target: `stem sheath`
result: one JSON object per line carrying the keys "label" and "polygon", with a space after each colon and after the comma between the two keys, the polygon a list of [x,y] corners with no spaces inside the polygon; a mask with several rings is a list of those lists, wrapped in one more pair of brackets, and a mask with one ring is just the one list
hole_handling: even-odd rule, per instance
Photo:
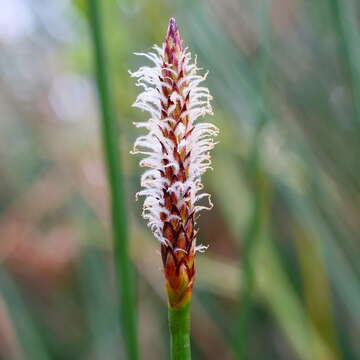
{"label": "stem sheath", "polygon": [[168,307],[168,314],[169,326],[171,341],[171,360],[191,360],[190,335],[190,302],[181,307],[177,308]]}

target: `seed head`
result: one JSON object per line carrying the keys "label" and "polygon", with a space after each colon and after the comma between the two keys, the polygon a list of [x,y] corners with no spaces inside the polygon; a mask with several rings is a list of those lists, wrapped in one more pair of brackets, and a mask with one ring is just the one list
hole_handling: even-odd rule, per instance
{"label": "seed head", "polygon": [[[197,235],[196,222],[197,214],[204,209],[211,209],[210,194],[198,192],[203,188],[201,177],[211,165],[210,151],[215,145],[212,137],[218,135],[218,129],[212,123],[198,122],[198,117],[213,113],[210,103],[212,98],[207,88],[199,85],[208,75],[197,75],[199,69],[195,63],[191,63],[191,55],[183,45],[175,19],[171,17],[163,47],[153,46],[154,52],[136,54],[145,56],[155,64],[151,67],[144,66],[134,73],[130,72],[131,76],[137,78],[137,85],[145,89],[138,96],[133,106],[147,111],[150,115],[148,121],[134,124],[149,131],[145,136],[140,136],[135,142],[132,153],[146,155],[140,162],[140,166],[151,168],[141,176],[141,184],[144,189],[136,195],[145,197],[143,215],[155,236],[161,243],[161,252],[170,306],[175,307],[180,306],[190,299],[195,273],[194,257],[196,252],[205,250],[206,246],[196,244]],[[203,197],[208,199],[208,206],[197,204]]]}

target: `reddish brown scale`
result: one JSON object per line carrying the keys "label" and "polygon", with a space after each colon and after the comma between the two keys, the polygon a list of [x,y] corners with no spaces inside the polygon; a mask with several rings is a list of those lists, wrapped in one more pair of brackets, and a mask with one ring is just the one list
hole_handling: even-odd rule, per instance
{"label": "reddish brown scale", "polygon": [[172,204],[171,199],[168,193],[165,193],[164,198],[164,204],[166,209],[170,212],[172,209]]}
{"label": "reddish brown scale", "polygon": [[167,112],[165,110],[161,110],[161,118],[164,119],[167,117]]}
{"label": "reddish brown scale", "polygon": [[191,153],[191,151],[189,151],[186,155],[184,161],[188,159],[190,157]]}
{"label": "reddish brown scale", "polygon": [[174,174],[171,180],[171,184],[175,183],[177,180],[177,176],[175,175]]}
{"label": "reddish brown scale", "polygon": [[162,148],[162,153],[167,155],[168,153],[165,146],[161,140],[156,136],[155,136],[159,142]]}
{"label": "reddish brown scale", "polygon": [[168,130],[166,129],[161,128],[163,127],[158,126],[159,130],[163,133],[162,134],[166,139],[168,136]]}
{"label": "reddish brown scale", "polygon": [[[175,206],[173,205],[172,209],[172,213],[179,217],[181,217],[179,209]],[[178,222],[179,224],[179,221]]]}
{"label": "reddish brown scale", "polygon": [[196,127],[192,127],[189,131],[187,131],[184,137],[186,139],[190,134],[191,136],[191,134],[195,128]]}
{"label": "reddish brown scale", "polygon": [[182,162],[180,162],[180,167],[179,172],[177,178],[178,176],[178,181],[180,181],[184,183],[185,182],[187,178],[186,171],[184,167]]}
{"label": "reddish brown scale", "polygon": [[169,131],[168,137],[174,144],[176,146],[178,145],[176,136],[175,135],[173,131]]}
{"label": "reddish brown scale", "polygon": [[175,131],[179,124],[182,123],[182,119],[180,117],[176,122],[174,127],[173,130],[174,131]]}
{"label": "reddish brown scale", "polygon": [[170,198],[172,202],[173,206],[177,208],[176,205],[178,200],[175,194],[173,192],[170,194]]}
{"label": "reddish brown scale", "polygon": [[173,244],[175,240],[176,243],[175,232],[172,225],[168,222],[164,222],[163,233],[164,237],[166,237],[169,241],[169,242]]}
{"label": "reddish brown scale", "polygon": [[181,161],[181,159],[180,155],[175,147],[173,151],[173,156],[176,161],[179,162]]}
{"label": "reddish brown scale", "polygon": [[183,223],[185,223],[187,221],[188,217],[188,211],[187,206],[183,205],[182,206],[180,210],[180,215],[182,219]]}
{"label": "reddish brown scale", "polygon": [[[173,218],[170,223],[171,223],[172,226],[174,231],[176,232],[174,233],[178,233],[179,229],[180,229],[181,225],[179,221],[177,219]],[[174,247],[177,248],[182,248],[178,246],[178,235],[176,235],[174,242]]]}
{"label": "reddish brown scale", "polygon": [[192,219],[193,218],[188,218],[187,222],[186,223],[185,228],[186,234],[189,239],[191,239],[191,238],[193,234],[193,224],[194,226]]}
{"label": "reddish brown scale", "polygon": [[181,112],[185,112],[187,109],[187,105],[186,101],[183,105],[182,109],[181,107]]}
{"label": "reddish brown scale", "polygon": [[186,154],[186,146],[184,146],[179,154],[180,159],[183,163],[184,162]]}
{"label": "reddish brown scale", "polygon": [[[184,231],[182,229],[180,230],[178,229],[176,241],[176,247],[180,249],[186,249],[187,245],[187,238]],[[178,261],[179,262],[185,255],[186,257],[186,253],[182,251],[179,251],[176,257]]]}

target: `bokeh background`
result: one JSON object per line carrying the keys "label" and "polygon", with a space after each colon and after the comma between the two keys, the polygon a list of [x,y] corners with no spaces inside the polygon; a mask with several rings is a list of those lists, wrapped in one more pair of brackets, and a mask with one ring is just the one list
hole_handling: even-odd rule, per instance
{"label": "bokeh background", "polygon": [[[356,0],[186,0],[110,0],[102,2],[108,56],[123,165],[132,260],[134,264],[140,359],[168,359],[168,339],[165,298],[158,245],[140,217],[141,202],[134,202],[141,172],[137,164],[139,158],[129,155],[134,140],[140,133],[131,122],[145,119],[147,115],[131,107],[138,91],[128,73],[144,63],[144,59],[132,54],[163,42],[169,16],[175,16],[186,43],[197,56],[199,64],[210,71],[206,84],[213,94],[214,115],[211,120],[221,129],[219,143],[213,153],[213,170],[207,173],[204,180],[207,190],[213,194],[214,210],[202,214],[200,221],[200,240],[211,247],[197,258],[198,269],[192,311],[193,359],[221,359],[354,360],[360,358],[360,75],[360,3]],[[85,1],[55,0],[1,0],[0,18],[0,358],[6,360],[125,359],[115,285],[108,193],[100,136],[100,122],[93,68],[92,47]]]}

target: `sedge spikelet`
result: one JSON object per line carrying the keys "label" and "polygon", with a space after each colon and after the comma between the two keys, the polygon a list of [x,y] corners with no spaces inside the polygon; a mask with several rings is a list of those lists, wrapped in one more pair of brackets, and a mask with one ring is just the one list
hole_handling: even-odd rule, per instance
{"label": "sedge spikelet", "polygon": [[[196,61],[192,63],[191,54],[183,45],[175,20],[171,18],[163,47],[153,46],[154,52],[136,54],[144,56],[153,62],[154,66],[144,66],[135,72],[130,72],[131,76],[137,78],[137,85],[143,88],[143,92],[139,94],[133,106],[149,112],[150,117],[146,122],[136,123],[136,127],[142,127],[147,130],[147,134],[136,139],[132,153],[146,155],[140,162],[140,166],[150,168],[141,176],[141,184],[144,189],[136,195],[145,197],[143,215],[152,231],[161,244],[161,252],[170,307],[179,307],[190,300],[195,273],[194,257],[197,251],[203,251],[207,247],[196,243],[197,235],[196,220],[198,212],[204,209],[210,209],[212,205],[209,194],[200,192],[203,188],[201,177],[211,166],[210,150],[215,146],[213,139],[218,133],[217,127],[210,123],[197,121],[201,117],[212,112],[210,102],[212,98],[207,88],[199,85],[208,75],[199,75]],[[204,198],[208,198],[208,205],[199,205],[198,201]]]}

